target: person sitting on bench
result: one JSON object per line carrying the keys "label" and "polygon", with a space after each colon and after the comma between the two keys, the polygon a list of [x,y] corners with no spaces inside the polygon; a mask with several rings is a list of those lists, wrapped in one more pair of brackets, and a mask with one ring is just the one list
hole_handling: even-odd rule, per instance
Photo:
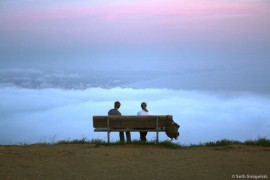
{"label": "person sitting on bench", "polygon": [[[141,105],[142,110],[137,113],[138,116],[145,116],[149,115],[149,111],[147,109],[147,104],[144,102],[142,102]],[[141,130],[140,135],[140,139],[142,142],[146,142],[147,139],[146,138],[147,132],[142,132]]]}
{"label": "person sitting on bench", "polygon": [[[109,109],[108,115],[120,115],[121,117],[121,113],[118,109],[120,108],[121,104],[119,101],[116,101],[114,104],[114,108],[110,110]],[[120,142],[125,142],[124,132],[119,132]],[[128,142],[132,141],[131,140],[131,136],[130,132],[126,132],[127,143]]]}

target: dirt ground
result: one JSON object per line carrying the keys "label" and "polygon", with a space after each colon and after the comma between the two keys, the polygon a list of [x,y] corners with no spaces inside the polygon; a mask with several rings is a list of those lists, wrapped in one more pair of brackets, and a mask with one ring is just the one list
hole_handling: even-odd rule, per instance
{"label": "dirt ground", "polygon": [[219,148],[209,147],[185,148],[174,149],[150,145],[122,145],[104,146],[96,147],[92,144],[81,145],[40,145],[18,146],[0,146],[0,179],[86,179],[96,180],[103,179],[160,179],[164,180],[183,179],[260,179],[270,179],[270,148],[246,146],[236,146]]}

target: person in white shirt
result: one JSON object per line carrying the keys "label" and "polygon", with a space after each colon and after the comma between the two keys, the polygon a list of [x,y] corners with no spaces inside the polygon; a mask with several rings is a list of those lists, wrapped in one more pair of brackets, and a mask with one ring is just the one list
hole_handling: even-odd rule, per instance
{"label": "person in white shirt", "polygon": [[[150,115],[148,110],[147,109],[147,104],[144,102],[142,102],[141,105],[142,110],[137,113],[138,116],[145,116]],[[142,142],[146,142],[147,139],[146,138],[147,132],[140,132],[140,139]]]}

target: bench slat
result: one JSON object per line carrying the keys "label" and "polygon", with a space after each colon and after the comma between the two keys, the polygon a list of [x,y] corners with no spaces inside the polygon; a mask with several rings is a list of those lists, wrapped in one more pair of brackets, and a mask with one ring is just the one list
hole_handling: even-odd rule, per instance
{"label": "bench slat", "polygon": [[107,122],[107,118],[109,118],[109,124],[110,128],[116,129],[127,128],[133,129],[136,128],[156,128],[157,119],[158,117],[158,127],[166,127],[168,122],[172,120],[172,116],[168,116],[170,115],[166,116],[93,116],[93,127],[96,128],[106,128],[108,127]]}
{"label": "bench slat", "polygon": [[[158,130],[154,129],[110,129],[110,132],[155,132]],[[97,128],[93,130],[96,132],[106,132],[109,130],[106,128]],[[159,128],[158,131],[161,132],[165,132],[166,130],[162,128]]]}

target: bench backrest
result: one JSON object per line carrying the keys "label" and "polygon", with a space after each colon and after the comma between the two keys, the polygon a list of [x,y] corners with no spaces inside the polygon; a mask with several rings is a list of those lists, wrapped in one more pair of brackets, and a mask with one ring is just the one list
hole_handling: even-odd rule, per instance
{"label": "bench backrest", "polygon": [[171,121],[172,123],[172,117],[173,116],[169,115],[161,116],[93,116],[93,127],[96,128],[114,128],[116,129],[127,128],[131,129],[136,128],[160,128],[167,127],[167,126]]}

